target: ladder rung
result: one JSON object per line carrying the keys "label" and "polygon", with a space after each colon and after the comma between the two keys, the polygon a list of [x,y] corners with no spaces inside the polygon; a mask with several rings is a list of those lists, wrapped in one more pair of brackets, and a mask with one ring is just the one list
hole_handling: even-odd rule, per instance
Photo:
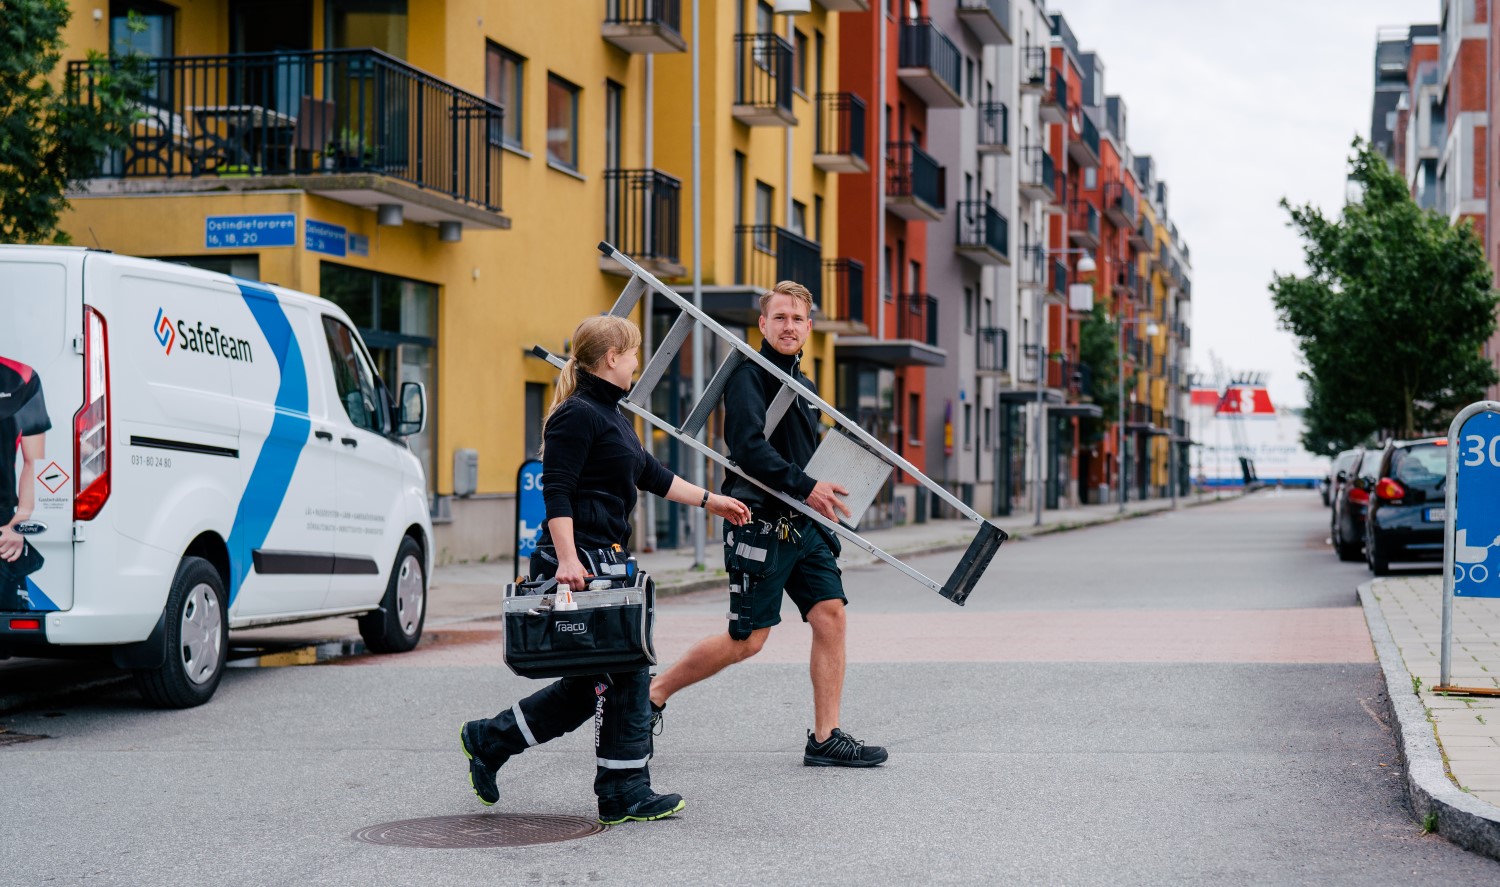
{"label": "ladder rung", "polygon": [[679,428],[681,432],[694,437],[703,427],[722,397],[730,376],[747,358],[739,351],[735,349],[730,351],[705,388],[702,398],[695,404],[688,417]]}
{"label": "ladder rung", "polygon": [[652,392],[665,374],[696,324],[695,320],[687,311],[680,313],[677,319],[657,347],[628,396],[628,400],[638,406],[649,407],[649,399]]}
{"label": "ladder rung", "polygon": [[[633,275],[630,279],[609,313],[617,317],[629,317],[644,294],[647,287],[646,283],[642,278]],[[651,318],[646,318],[644,322],[649,323]]]}
{"label": "ladder rung", "polygon": [[765,421],[764,436],[769,439],[772,433],[789,409],[795,402],[797,393],[790,384],[783,383],[768,408]]}

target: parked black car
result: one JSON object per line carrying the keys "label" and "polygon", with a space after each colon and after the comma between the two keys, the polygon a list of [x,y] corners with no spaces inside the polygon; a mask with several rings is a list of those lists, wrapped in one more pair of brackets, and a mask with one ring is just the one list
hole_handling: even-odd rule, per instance
{"label": "parked black car", "polygon": [[1363,545],[1365,516],[1369,497],[1367,484],[1361,482],[1359,471],[1366,453],[1364,449],[1357,448],[1340,452],[1333,461],[1332,474],[1330,536],[1337,555],[1342,561],[1356,561],[1360,559]]}
{"label": "parked black car", "polygon": [[1371,488],[1365,526],[1365,555],[1368,566],[1375,575],[1388,575],[1391,561],[1442,560],[1445,517],[1445,490],[1448,454],[1446,438],[1427,438],[1413,441],[1390,441],[1380,453]]}

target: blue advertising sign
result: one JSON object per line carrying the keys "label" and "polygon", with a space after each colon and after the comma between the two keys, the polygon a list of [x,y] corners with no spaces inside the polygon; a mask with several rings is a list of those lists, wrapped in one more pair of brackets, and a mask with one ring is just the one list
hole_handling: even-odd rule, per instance
{"label": "blue advertising sign", "polygon": [[292,213],[271,214],[206,217],[205,230],[206,247],[210,249],[234,249],[296,246],[296,215]]}
{"label": "blue advertising sign", "polygon": [[305,220],[304,244],[307,251],[322,253],[337,257],[344,257],[346,253],[346,229],[342,226],[310,219]]}
{"label": "blue advertising sign", "polygon": [[1453,516],[1453,594],[1466,597],[1500,597],[1500,413],[1484,410],[1469,417],[1456,437],[1450,439],[1450,446],[1456,447],[1455,507]]}
{"label": "blue advertising sign", "polygon": [[539,460],[526,460],[520,467],[517,477],[517,500],[515,548],[516,574],[521,575],[520,560],[523,556],[529,558],[535,550],[546,516],[545,504],[543,499],[542,464]]}

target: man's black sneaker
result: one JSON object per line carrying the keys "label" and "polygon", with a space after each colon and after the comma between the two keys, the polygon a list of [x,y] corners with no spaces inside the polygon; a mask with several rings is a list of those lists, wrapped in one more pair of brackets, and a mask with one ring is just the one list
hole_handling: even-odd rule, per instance
{"label": "man's black sneaker", "polygon": [[816,742],[813,732],[809,730],[804,756],[804,765],[811,766],[872,767],[884,763],[889,755],[883,747],[868,746],[838,728],[833,728],[828,739],[821,743]]}
{"label": "man's black sneaker", "polygon": [[644,822],[664,819],[682,811],[685,807],[685,802],[679,794],[657,794],[653,793],[631,805],[622,809],[601,803],[599,821],[606,825],[615,825],[630,821]]}
{"label": "man's black sneaker", "polygon": [[485,806],[492,806],[499,800],[499,794],[494,772],[478,759],[473,750],[478,743],[471,741],[471,727],[476,726],[474,722],[466,722],[461,727],[461,747],[469,762],[469,774],[472,790]]}
{"label": "man's black sneaker", "polygon": [[651,717],[650,727],[652,736],[658,736],[662,734],[664,727],[664,714],[665,704],[659,705],[650,701]]}

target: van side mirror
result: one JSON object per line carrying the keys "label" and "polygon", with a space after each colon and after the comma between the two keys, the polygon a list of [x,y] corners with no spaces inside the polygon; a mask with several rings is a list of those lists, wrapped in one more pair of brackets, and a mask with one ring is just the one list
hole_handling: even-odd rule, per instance
{"label": "van side mirror", "polygon": [[1348,481],[1348,474],[1347,470],[1340,470],[1336,476],[1336,480],[1341,483]]}
{"label": "van side mirror", "polygon": [[396,436],[404,437],[419,434],[424,430],[427,404],[425,388],[421,383],[408,381],[401,384],[398,411],[398,417],[394,431]]}

